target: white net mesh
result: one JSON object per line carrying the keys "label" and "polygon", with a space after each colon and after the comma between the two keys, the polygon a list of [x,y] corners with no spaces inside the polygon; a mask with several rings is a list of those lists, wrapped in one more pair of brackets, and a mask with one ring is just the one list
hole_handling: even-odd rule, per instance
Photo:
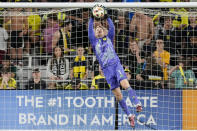
{"label": "white net mesh", "polygon": [[[130,123],[127,116],[122,109],[116,100],[105,78],[109,78],[110,73],[104,76],[101,71],[93,48],[88,37],[88,22],[91,16],[91,8],[40,9],[36,8],[31,9],[29,8],[5,8],[0,11],[1,26],[0,29],[0,56],[1,60],[0,97],[1,112],[0,129],[19,130],[43,129],[50,130],[90,130],[94,129],[98,130],[131,129]],[[196,46],[197,35],[196,8],[188,8],[164,9],[153,8],[149,9],[143,8],[123,8],[108,8],[108,15],[112,20],[115,27],[114,48],[119,57],[131,87],[136,90],[137,95],[143,106],[143,111],[136,114],[136,106],[128,94],[130,91],[126,90],[121,87],[122,93],[130,112],[136,115],[136,122],[135,129],[150,130],[168,130],[197,129],[196,90],[196,72],[197,44]],[[109,29],[109,25],[105,19],[101,21],[95,21],[94,26],[101,25]],[[118,81],[118,76],[112,79]],[[188,115],[192,112],[192,116]]]}

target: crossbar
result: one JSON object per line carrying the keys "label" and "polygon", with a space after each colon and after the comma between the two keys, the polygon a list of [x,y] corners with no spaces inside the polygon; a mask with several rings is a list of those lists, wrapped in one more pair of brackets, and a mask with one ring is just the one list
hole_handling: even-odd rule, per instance
{"label": "crossbar", "polygon": [[30,3],[26,2],[19,2],[13,3],[5,2],[1,2],[0,4],[0,8],[90,8],[92,7],[96,4],[101,4],[105,6],[105,7],[112,8],[176,8],[180,7],[187,8],[193,8],[197,7],[197,2],[107,2],[103,3],[87,2],[82,2],[84,3],[78,2],[74,3],[70,2],[63,2],[65,3],[59,2],[50,3],[44,2],[41,3],[39,2]]}

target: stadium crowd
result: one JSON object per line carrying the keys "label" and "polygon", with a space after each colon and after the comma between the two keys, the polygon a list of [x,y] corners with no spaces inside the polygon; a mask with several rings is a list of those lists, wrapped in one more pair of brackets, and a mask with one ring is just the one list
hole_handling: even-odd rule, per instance
{"label": "stadium crowd", "polygon": [[[79,9],[68,11],[62,11],[45,14],[36,14],[41,10],[28,8],[28,9],[17,8],[13,9],[1,9],[0,12],[5,10],[12,15],[4,16],[0,16],[0,70],[1,74],[0,81],[0,89],[90,89],[110,89],[101,70],[90,45],[88,37],[88,22],[91,12],[89,9]],[[119,10],[108,10],[110,16],[113,20],[116,28],[114,42],[114,47],[123,65],[129,81],[133,88],[138,89],[184,88],[195,88],[197,85],[196,75],[197,77],[197,23],[196,16],[191,14],[190,9],[178,8],[173,9],[169,9],[167,14],[161,14],[162,11],[156,14],[148,14],[141,12],[131,12]],[[90,0],[59,0],[55,2],[94,2]],[[175,0],[146,0],[142,2],[171,2]],[[105,21],[95,21],[95,25],[101,25],[108,27]],[[52,0],[32,0],[31,2],[53,2]],[[16,0],[10,2],[28,2],[21,0]],[[188,0],[177,1],[188,2]],[[114,2],[123,2],[115,0]],[[140,2],[140,0],[136,0],[135,2]],[[25,15],[17,15],[21,13]],[[126,2],[133,2],[131,1],[123,1]]]}

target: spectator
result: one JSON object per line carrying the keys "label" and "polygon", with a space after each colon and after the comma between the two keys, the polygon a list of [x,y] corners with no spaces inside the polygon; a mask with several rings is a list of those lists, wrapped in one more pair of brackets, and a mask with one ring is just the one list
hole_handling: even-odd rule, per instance
{"label": "spectator", "polygon": [[131,71],[130,70],[125,68],[125,70],[124,70],[127,76],[127,78],[131,86],[135,89],[147,89],[151,87],[151,89],[153,84],[152,83],[150,87],[150,83],[149,85],[150,82],[146,80],[145,79],[144,77],[143,79],[144,74],[143,76],[144,71],[142,72],[140,72],[142,73],[137,75],[140,75],[141,79],[140,80],[138,79],[133,79],[131,76]]}
{"label": "spectator", "polygon": [[137,79],[139,87],[140,86],[142,86],[146,88],[164,88],[164,84],[163,79],[162,79],[164,75],[163,76],[163,71],[161,66],[158,62],[154,57],[149,57],[147,58],[146,67],[144,67],[144,70],[143,70],[139,73],[137,77],[139,79]]}
{"label": "spectator", "polygon": [[[192,68],[197,68],[197,32],[195,29],[193,32],[192,30],[189,34],[188,39],[189,39],[188,43],[188,47],[187,49],[183,49],[185,52],[184,56],[187,58],[191,58],[191,64]],[[194,70],[194,71],[197,77],[197,70]]]}
{"label": "spectator", "polygon": [[11,76],[10,69],[8,68],[5,69],[1,71],[0,85],[0,89],[16,89],[16,82],[14,78],[11,78]]}
{"label": "spectator", "polygon": [[174,39],[175,35],[174,37],[174,29],[172,25],[172,21],[171,17],[165,17],[164,19],[164,23],[163,27],[159,30],[159,34],[158,39],[162,39],[164,42],[164,50],[165,50],[171,53],[171,54],[175,54],[176,53],[175,48],[176,50],[176,46],[174,42],[172,41],[176,41]]}
{"label": "spectator", "polygon": [[152,18],[149,17],[141,13],[136,12],[132,19],[130,23],[130,30],[129,30],[132,35],[135,39],[136,41],[137,39],[139,47],[141,50],[150,51],[151,49],[151,41],[154,35],[154,27]]}
{"label": "spectator", "polygon": [[85,90],[89,89],[87,85],[81,82],[80,79],[77,78],[75,79],[76,78],[72,79],[71,83],[65,87],[65,89],[76,90]]}
{"label": "spectator", "polygon": [[[11,28],[10,30],[11,26],[11,17],[4,17],[6,18],[2,18],[3,27],[6,31],[7,29],[7,31],[9,35]],[[11,14],[12,10],[11,9],[8,10]]]}
{"label": "spectator", "polygon": [[185,29],[188,25],[188,13],[186,9],[182,8],[174,8],[169,10],[171,11],[169,13],[173,16],[172,21],[173,19],[172,23],[173,27],[178,30],[183,29]]}
{"label": "spectator", "polygon": [[158,39],[159,35],[159,31],[162,27],[162,20],[161,13],[159,12],[153,17],[154,31],[154,40]]}
{"label": "spectator", "polygon": [[99,64],[98,60],[95,60],[92,67],[92,74],[91,78],[93,79],[95,76],[99,75]]}
{"label": "spectator", "polygon": [[6,30],[2,27],[2,24],[0,24],[0,44],[1,42],[0,47],[0,65],[2,62],[2,60],[7,51],[7,46],[8,34]]}
{"label": "spectator", "polygon": [[122,11],[118,16],[118,21],[116,30],[115,43],[115,49],[118,55],[126,55],[128,54],[129,42],[129,36],[128,23],[127,25],[125,15]]}
{"label": "spectator", "polygon": [[16,73],[17,69],[16,66],[15,66],[12,64],[11,63],[10,56],[6,55],[3,57],[2,64],[0,64],[0,70],[3,70],[9,68],[11,72],[10,71],[11,75],[11,79],[12,78],[16,79],[17,78]]}
{"label": "spectator", "polygon": [[99,75],[95,76],[92,81],[91,88],[89,89],[110,89],[108,84],[102,71],[101,67],[99,65]]}
{"label": "spectator", "polygon": [[[62,48],[58,46],[54,48],[53,52],[53,56],[52,58],[48,60],[47,71],[48,77],[49,75],[50,80],[66,80],[69,76],[69,61],[65,58],[64,57],[64,53]],[[50,89],[54,89],[59,85],[63,84],[65,83],[57,82],[55,85],[55,82],[51,82],[50,84],[49,82],[49,87]]]}
{"label": "spectator", "polygon": [[[71,42],[72,47],[73,45],[72,49],[77,46],[81,46],[85,49],[89,48],[88,30],[88,22],[89,16],[90,12],[89,14],[89,10],[88,8],[84,8],[82,11],[81,16],[80,15],[79,19],[73,21],[72,24],[73,24],[72,26],[71,37],[72,35]],[[80,22],[79,20],[80,18]]]}
{"label": "spectator", "polygon": [[11,41],[10,47],[11,47],[10,49],[11,57],[15,63],[19,65],[23,65],[22,59],[24,44],[24,39],[28,32],[28,26],[27,17],[25,16],[17,15],[21,13],[22,13],[22,9],[20,8],[15,8],[14,10],[13,8],[11,19],[10,17],[11,23],[10,28],[11,34],[10,43]]}
{"label": "spectator", "polygon": [[174,42],[176,50],[177,53],[181,54],[182,52],[181,53],[181,48],[183,48],[182,46],[186,45],[185,44],[184,42],[186,41],[185,39],[186,33],[185,35],[185,30],[183,29],[186,29],[188,25],[188,14],[187,10],[186,10],[183,8],[176,8],[174,9],[170,9],[170,12],[173,17],[172,18],[172,25],[174,29],[174,33],[173,36],[174,38],[172,42]]}
{"label": "spectator", "polygon": [[128,80],[129,82],[131,79],[131,73],[130,75],[131,71],[128,69],[124,69],[125,72]]}
{"label": "spectator", "polygon": [[69,52],[71,48],[70,37],[71,37],[70,32],[72,28],[72,24],[70,23],[69,19],[66,19],[62,25],[61,29],[55,32],[54,36],[53,34],[52,47],[59,46],[63,48],[64,49],[64,53],[68,53]]}
{"label": "spectator", "polygon": [[[41,17],[39,15],[35,14],[31,15],[29,15],[27,19],[28,21],[29,37],[29,39],[27,43],[26,50],[26,54],[29,54],[30,53],[30,49],[34,49],[34,47],[38,47],[40,50],[40,43],[41,27]],[[29,8],[25,9],[29,12],[36,11],[36,9]]]}
{"label": "spectator", "polygon": [[[61,27],[66,27],[65,29],[70,31],[65,34],[66,35],[68,35],[64,38],[65,46],[67,41],[67,47],[65,53],[68,53],[69,50],[69,54],[74,55],[76,55],[76,42],[78,46],[79,45],[82,45],[85,40],[86,42],[86,37],[85,37],[87,33],[86,34],[86,29],[85,29],[87,25],[87,21],[86,24],[83,24],[86,20],[89,13],[89,12],[85,11],[88,9],[83,9],[83,12],[81,14],[82,18],[80,17],[78,17],[77,12],[79,10],[73,10],[67,14],[63,13],[65,12],[58,12],[57,17],[59,24],[60,22]],[[44,15],[43,18],[46,19],[47,17],[47,15]],[[53,37],[54,41],[56,37],[54,35]],[[57,44],[55,41],[53,44]],[[55,34],[58,36],[58,33]],[[83,29],[84,31],[84,32],[82,31]],[[72,39],[71,37],[72,35]],[[64,25],[65,24],[67,25]],[[84,27],[81,27],[82,26]]]}
{"label": "spectator", "polygon": [[[179,88],[194,87],[194,85],[196,82],[195,74],[194,73],[191,69],[191,67],[189,63],[190,61],[185,58],[181,57],[180,57],[178,61],[178,65],[175,66],[169,70],[169,75],[170,77],[175,79],[175,88]],[[179,67],[182,67],[184,73],[185,79],[185,81],[183,76],[184,75],[182,75]]]}
{"label": "spectator", "polygon": [[192,47],[190,46],[191,42],[191,38],[195,37],[195,33],[197,29],[196,16],[192,14],[191,15],[189,18],[189,24],[187,28],[185,29],[186,33],[186,39],[188,43],[186,47],[187,48]]}
{"label": "spectator", "polygon": [[86,58],[84,55],[84,48],[82,47],[78,47],[77,50],[77,56],[75,57],[73,65],[71,70],[70,77],[71,79],[76,78],[82,79],[83,80],[87,78],[88,74],[88,70]]}
{"label": "spectator", "polygon": [[183,29],[187,27],[188,25],[188,13],[186,9],[184,8],[171,8],[169,13],[174,16],[173,17],[172,20],[173,18],[173,27],[177,29]]}
{"label": "spectator", "polygon": [[52,40],[54,33],[58,31],[59,29],[58,19],[56,14],[51,14],[47,16],[47,25],[45,25],[46,27],[43,32],[44,42],[44,50],[46,54],[52,55],[53,51],[52,53],[53,50],[52,45]]}
{"label": "spectator", "polygon": [[159,39],[157,40],[156,41],[156,51],[154,51],[153,56],[156,60],[158,64],[162,67],[164,77],[163,75],[163,78],[164,80],[168,80],[167,66],[169,65],[170,59],[170,54],[169,52],[164,50],[164,44],[163,40]]}
{"label": "spectator", "polygon": [[[132,88],[136,89],[136,86],[138,86],[137,83],[136,79],[133,79],[131,75],[131,71],[127,68],[124,67],[124,70],[127,77],[128,81]],[[121,90],[123,90],[125,89],[121,87]]]}
{"label": "spectator", "polygon": [[25,88],[26,89],[30,90],[35,89],[46,89],[46,82],[45,81],[41,79],[41,73],[39,69],[40,68],[36,68],[32,70],[32,76],[33,78],[32,79],[28,81],[28,83]]}
{"label": "spectator", "polygon": [[125,72],[129,81],[129,82],[134,89],[144,89],[142,90],[146,89],[159,88],[163,87],[163,82],[161,81],[163,76],[163,74],[161,68],[156,62],[156,61],[151,58],[153,57],[148,57],[147,60],[147,66],[142,70],[141,71],[138,75],[137,73],[136,79],[132,79],[131,77],[131,73],[129,69],[125,69]]}
{"label": "spectator", "polygon": [[131,72],[131,77],[135,79],[137,74],[136,75],[137,67],[142,68],[145,61],[145,59],[146,55],[144,51],[141,51],[137,43],[137,41],[133,40],[130,38],[129,49],[129,54],[127,56],[125,62],[124,60],[124,64],[128,70],[129,68]]}
{"label": "spectator", "polygon": [[189,17],[189,24],[187,28],[186,27],[186,31],[190,32],[193,31],[197,30],[196,16],[193,14],[192,13]]}

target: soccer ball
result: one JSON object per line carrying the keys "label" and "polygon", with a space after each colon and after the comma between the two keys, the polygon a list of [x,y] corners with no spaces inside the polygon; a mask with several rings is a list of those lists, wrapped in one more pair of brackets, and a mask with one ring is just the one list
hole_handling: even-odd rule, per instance
{"label": "soccer ball", "polygon": [[97,6],[93,8],[92,13],[95,18],[103,18],[104,16],[104,12],[105,12],[104,8],[100,7],[101,6]]}

